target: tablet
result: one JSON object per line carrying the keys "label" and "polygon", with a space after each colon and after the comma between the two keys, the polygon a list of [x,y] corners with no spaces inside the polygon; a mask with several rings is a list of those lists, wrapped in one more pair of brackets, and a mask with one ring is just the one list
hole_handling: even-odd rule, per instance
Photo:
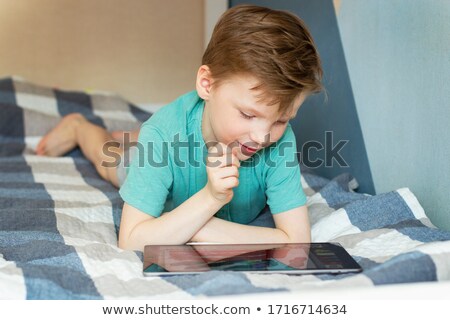
{"label": "tablet", "polygon": [[315,274],[361,272],[362,268],[339,243],[290,243],[288,244],[198,244],[176,245],[147,245],[144,249],[144,262],[143,271],[145,276],[196,274],[204,272],[218,270],[257,273]]}

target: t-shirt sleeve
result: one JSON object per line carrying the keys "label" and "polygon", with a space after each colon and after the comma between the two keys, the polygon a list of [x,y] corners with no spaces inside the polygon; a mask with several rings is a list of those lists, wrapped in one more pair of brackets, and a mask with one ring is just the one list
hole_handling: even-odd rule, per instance
{"label": "t-shirt sleeve", "polygon": [[149,125],[143,125],[140,132],[137,145],[131,162],[126,179],[119,192],[123,200],[128,204],[151,216],[158,217],[163,213],[164,206],[169,193],[172,187],[173,179],[173,175],[170,158],[168,142],[157,129]]}
{"label": "t-shirt sleeve", "polygon": [[273,215],[274,214],[284,212],[306,204],[307,200],[302,187],[300,169],[298,162],[295,136],[290,125],[281,139],[277,142],[276,146],[272,147],[268,154],[270,159],[266,159],[266,182],[265,180],[267,202]]}

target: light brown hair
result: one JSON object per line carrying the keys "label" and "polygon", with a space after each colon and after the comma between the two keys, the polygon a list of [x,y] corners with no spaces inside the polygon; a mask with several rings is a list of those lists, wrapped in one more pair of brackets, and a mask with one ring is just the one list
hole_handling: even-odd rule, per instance
{"label": "light brown hair", "polygon": [[202,63],[210,68],[214,86],[234,75],[247,74],[255,77],[260,83],[253,89],[262,91],[261,99],[272,105],[279,104],[279,111],[284,112],[291,108],[294,100],[303,92],[308,94],[322,91],[322,70],[319,56],[312,38],[307,28],[300,18],[288,12],[250,5],[238,5],[226,11],[215,26],[211,39],[203,56]]}

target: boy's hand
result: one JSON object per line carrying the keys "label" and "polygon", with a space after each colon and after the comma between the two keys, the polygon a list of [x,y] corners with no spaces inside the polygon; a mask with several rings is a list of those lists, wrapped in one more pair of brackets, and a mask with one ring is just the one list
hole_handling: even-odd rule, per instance
{"label": "boy's hand", "polygon": [[234,194],[232,189],[238,186],[239,182],[239,173],[238,168],[241,166],[236,154],[237,149],[229,147],[221,142],[208,149],[207,168],[208,181],[205,187],[211,196],[220,203],[224,205],[232,200]]}

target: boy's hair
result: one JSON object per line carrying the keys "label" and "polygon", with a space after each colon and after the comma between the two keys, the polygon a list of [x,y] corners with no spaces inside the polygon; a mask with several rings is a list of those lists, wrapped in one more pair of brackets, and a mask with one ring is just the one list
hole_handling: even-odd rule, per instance
{"label": "boy's hair", "polygon": [[322,91],[322,72],[320,59],[312,38],[304,23],[296,16],[288,12],[250,5],[238,5],[226,11],[215,26],[211,39],[203,56],[202,63],[210,68],[214,86],[232,76],[239,74],[248,74],[257,78],[260,84],[251,89],[262,90],[261,100],[265,101],[272,105],[279,104],[279,112],[285,112],[291,108],[294,100],[303,92],[308,94]]}

